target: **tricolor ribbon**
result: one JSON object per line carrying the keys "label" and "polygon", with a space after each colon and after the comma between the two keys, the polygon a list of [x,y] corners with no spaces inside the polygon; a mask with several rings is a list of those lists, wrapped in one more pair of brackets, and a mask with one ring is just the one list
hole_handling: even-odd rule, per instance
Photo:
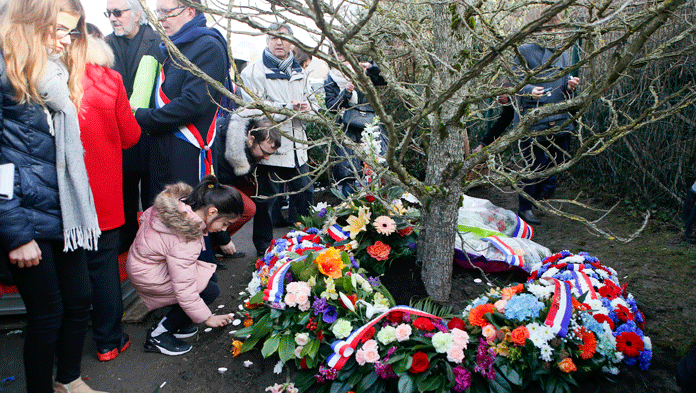
{"label": "tricolor ribbon", "polygon": [[328,233],[329,235],[334,241],[339,242],[347,239],[348,238],[348,234],[342,230],[342,229],[338,224],[334,224],[334,225],[328,228]]}
{"label": "tricolor ribbon", "polygon": [[513,237],[529,239],[532,239],[533,235],[533,228],[518,216],[516,216],[517,221],[517,225],[513,234]]}
{"label": "tricolor ribbon", "polygon": [[284,286],[285,276],[287,272],[291,266],[292,261],[287,261],[280,266],[271,276],[268,281],[266,289],[264,289],[263,301],[269,301],[274,303],[281,302],[284,292]]}
{"label": "tricolor ribbon", "polygon": [[576,272],[571,272],[572,280],[574,287],[578,290],[581,295],[587,293],[590,299],[598,299],[598,296],[592,283],[590,278],[582,271]]}
{"label": "tricolor ribbon", "polygon": [[565,337],[567,333],[573,306],[571,296],[570,283],[553,278],[544,278],[544,279],[553,281],[555,288],[551,307],[544,323],[551,328],[554,333],[560,337]]}
{"label": "tricolor ribbon", "polygon": [[368,330],[391,313],[396,312],[400,312],[418,316],[431,318],[440,320],[440,318],[428,313],[406,306],[396,306],[379,315],[366,324],[355,330],[346,338],[342,340],[336,340],[330,345],[334,352],[328,356],[327,362],[328,366],[340,371],[350,357],[354,352],[363,337]]}
{"label": "tricolor ribbon", "polygon": [[521,268],[525,265],[523,257],[519,255],[508,245],[503,242],[500,237],[496,236],[486,237],[480,240],[489,242],[497,249],[502,253],[505,258],[505,261],[512,266],[516,266]]}
{"label": "tricolor ribbon", "polygon": [[[199,180],[211,173],[212,163],[212,153],[211,149],[215,141],[216,133],[216,125],[217,111],[210,125],[207,135],[207,141],[203,140],[201,134],[194,125],[190,123],[184,126],[180,126],[174,134],[177,138],[189,143],[200,149],[199,172]],[[163,66],[160,71],[160,75],[157,82],[157,93],[155,102],[156,108],[161,108],[165,105],[170,103],[171,101],[165,94],[162,88],[165,78]]]}

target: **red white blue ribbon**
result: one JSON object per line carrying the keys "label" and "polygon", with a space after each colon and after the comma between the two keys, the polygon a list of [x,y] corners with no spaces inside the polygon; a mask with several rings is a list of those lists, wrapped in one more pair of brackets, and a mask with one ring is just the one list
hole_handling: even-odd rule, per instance
{"label": "red white blue ribbon", "polygon": [[581,295],[587,293],[590,299],[598,299],[598,296],[592,283],[589,277],[582,271],[577,272],[573,271],[571,274],[573,278],[572,282],[574,286],[578,291]]}
{"label": "red white blue ribbon", "polygon": [[268,281],[266,289],[264,289],[264,293],[263,300],[268,301],[275,303],[281,302],[285,291],[285,287],[284,283],[285,279],[285,275],[291,266],[292,261],[287,261],[280,266],[271,276]]}
{"label": "red white blue ribbon", "polygon": [[376,317],[366,324],[355,330],[346,338],[342,340],[336,340],[330,345],[334,352],[330,354],[327,360],[328,366],[340,371],[350,357],[354,352],[363,337],[368,330],[391,313],[396,312],[400,312],[421,317],[426,317],[439,320],[440,318],[434,315],[406,306],[396,306],[392,308]]}
{"label": "red white blue ribbon", "polygon": [[508,245],[498,236],[492,236],[485,238],[481,239],[481,240],[489,242],[497,249],[502,253],[505,258],[505,262],[506,262],[512,266],[516,266],[521,268],[525,266],[523,257],[519,255]]}
{"label": "red white blue ribbon", "polygon": [[544,323],[559,337],[564,337],[567,335],[570,319],[572,312],[572,300],[571,298],[570,283],[553,278],[547,277],[546,280],[552,280],[554,283],[554,293],[551,307]]}
{"label": "red white blue ribbon", "polygon": [[332,225],[334,226],[329,227],[328,232],[329,235],[334,241],[339,242],[347,239],[348,238],[348,234],[342,230],[342,228],[337,224]]}
{"label": "red white blue ribbon", "polygon": [[517,225],[513,234],[513,237],[529,239],[532,239],[533,235],[533,228],[518,216],[516,216],[517,221]]}
{"label": "red white blue ribbon", "polygon": [[[201,134],[197,128],[191,123],[184,126],[180,126],[174,134],[177,138],[189,143],[200,149],[199,170],[199,180],[211,173],[212,163],[212,153],[211,149],[215,141],[216,133],[216,128],[217,110],[207,134],[207,141],[203,140]],[[171,101],[165,94],[162,88],[165,78],[163,66],[160,71],[160,75],[157,82],[157,91],[155,103],[157,109],[171,102]]]}

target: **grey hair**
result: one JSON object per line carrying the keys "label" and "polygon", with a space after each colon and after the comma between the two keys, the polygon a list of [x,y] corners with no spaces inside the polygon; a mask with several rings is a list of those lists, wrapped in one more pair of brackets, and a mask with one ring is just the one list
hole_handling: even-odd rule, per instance
{"label": "grey hair", "polygon": [[271,31],[279,31],[283,29],[287,30],[289,36],[294,36],[293,30],[289,24],[272,23],[268,26],[268,30]]}
{"label": "grey hair", "polygon": [[129,7],[133,10],[139,11],[140,13],[140,17],[138,21],[139,24],[142,25],[148,24],[148,21],[144,11],[141,4],[139,0],[125,0]]}

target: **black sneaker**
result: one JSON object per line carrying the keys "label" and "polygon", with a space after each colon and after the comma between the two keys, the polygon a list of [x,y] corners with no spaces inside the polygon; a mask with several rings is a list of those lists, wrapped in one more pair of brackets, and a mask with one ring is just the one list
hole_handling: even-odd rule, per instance
{"label": "black sneaker", "polygon": [[151,352],[160,353],[171,356],[175,356],[187,353],[192,349],[192,345],[175,337],[171,332],[166,332],[154,337],[151,336],[152,329],[147,333],[144,349],[147,352]]}
{"label": "black sneaker", "polygon": [[191,325],[179,329],[173,333],[174,337],[178,339],[182,339],[187,338],[194,336],[198,332],[198,328],[196,325],[192,324]]}
{"label": "black sneaker", "polygon": [[519,210],[518,212],[518,216],[524,220],[527,224],[536,225],[542,224],[541,223],[541,221],[533,214],[532,210]]}

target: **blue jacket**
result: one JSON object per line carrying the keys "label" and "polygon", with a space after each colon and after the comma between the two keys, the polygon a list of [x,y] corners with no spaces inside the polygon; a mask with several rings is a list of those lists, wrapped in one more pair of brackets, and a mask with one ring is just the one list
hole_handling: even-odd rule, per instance
{"label": "blue jacket", "polygon": [[13,97],[13,89],[7,78],[4,57],[0,52],[0,86],[2,90],[2,104],[0,138],[0,164],[15,163],[14,196],[12,200],[0,200],[0,247],[5,253],[36,239],[51,240],[59,240],[63,238],[61,213],[58,193],[55,145],[54,137],[50,133],[47,114],[39,104],[17,104]]}

